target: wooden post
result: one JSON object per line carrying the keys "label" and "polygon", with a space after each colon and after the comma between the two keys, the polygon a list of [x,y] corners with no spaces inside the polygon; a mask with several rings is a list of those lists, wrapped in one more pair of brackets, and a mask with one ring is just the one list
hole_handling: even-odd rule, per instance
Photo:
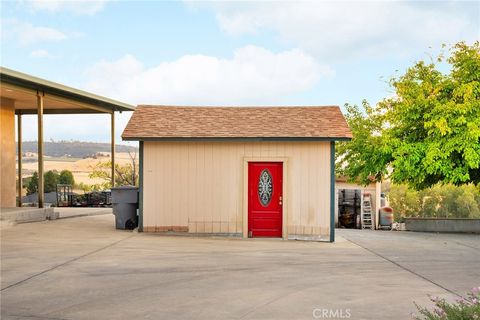
{"label": "wooden post", "polygon": [[114,110],[112,110],[111,117],[111,183],[112,187],[115,187],[115,114]]}
{"label": "wooden post", "polygon": [[22,189],[23,185],[22,180],[22,115],[18,113],[17,118],[17,127],[18,151],[17,149],[18,155],[18,206],[22,208]]}
{"label": "wooden post", "polygon": [[43,114],[44,104],[43,93],[37,92],[37,102],[38,134],[38,207],[43,209],[44,205],[44,174],[43,151]]}

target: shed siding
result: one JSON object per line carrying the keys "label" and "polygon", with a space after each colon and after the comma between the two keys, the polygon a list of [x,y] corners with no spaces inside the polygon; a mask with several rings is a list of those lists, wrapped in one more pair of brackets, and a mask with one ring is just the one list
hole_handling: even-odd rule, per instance
{"label": "shed siding", "polygon": [[258,162],[265,158],[282,158],[287,160],[284,173],[286,187],[283,192],[286,208],[286,223],[284,222],[288,235],[314,235],[328,236],[330,219],[330,143],[317,141],[305,142],[231,142],[227,141],[207,142],[163,142],[145,141],[144,146],[143,173],[143,221],[144,231],[187,231],[193,233],[220,233],[241,234],[243,229],[244,197],[244,158],[258,158]]}

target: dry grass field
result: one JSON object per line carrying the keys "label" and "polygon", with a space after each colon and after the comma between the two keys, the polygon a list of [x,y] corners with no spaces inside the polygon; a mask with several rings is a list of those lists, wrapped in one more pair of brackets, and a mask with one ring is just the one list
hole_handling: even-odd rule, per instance
{"label": "dry grass field", "polygon": [[[55,170],[60,171],[65,170],[70,170],[73,174],[77,184],[81,183],[89,185],[102,182],[98,180],[89,178],[89,174],[92,172],[93,168],[97,163],[110,161],[110,153],[102,152],[103,156],[97,156],[97,158],[85,158],[85,159],[61,157],[44,157],[44,171]],[[23,164],[23,178],[28,177],[38,170],[38,161],[32,161],[30,162],[26,161]],[[123,165],[127,164],[131,162],[130,157],[128,153],[116,153],[115,155],[116,163]],[[31,158],[36,158],[36,154],[30,154]]]}

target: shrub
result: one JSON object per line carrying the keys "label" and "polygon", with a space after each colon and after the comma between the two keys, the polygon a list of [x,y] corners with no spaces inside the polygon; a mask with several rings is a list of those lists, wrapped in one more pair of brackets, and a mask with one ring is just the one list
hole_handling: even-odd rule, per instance
{"label": "shrub", "polygon": [[26,185],[27,193],[27,195],[30,195],[38,192],[38,173],[35,171],[28,181]]}
{"label": "shrub", "polygon": [[415,303],[415,305],[420,315],[413,314],[411,318],[418,320],[480,320],[480,286],[472,289],[470,293],[468,293],[466,297],[458,298],[455,303],[449,303],[444,300],[446,299],[440,299],[436,297],[430,297],[430,299],[436,306],[431,310],[425,307],[421,307]]}
{"label": "shrub", "polygon": [[394,210],[394,219],[398,222],[407,217],[472,218],[480,218],[480,187],[473,184],[469,184],[460,186],[455,186],[450,184],[444,185],[438,184],[430,188],[419,191],[414,190],[404,185],[396,185],[392,184],[388,196],[389,204]]}
{"label": "shrub", "polygon": [[394,209],[394,221],[401,222],[406,217],[416,216],[419,212],[421,207],[418,192],[409,188],[405,185],[393,185],[392,183],[390,191],[388,194],[389,205]]}

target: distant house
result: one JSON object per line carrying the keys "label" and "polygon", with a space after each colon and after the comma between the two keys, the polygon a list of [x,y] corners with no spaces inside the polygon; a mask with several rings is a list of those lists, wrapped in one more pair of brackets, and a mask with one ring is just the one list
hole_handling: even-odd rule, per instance
{"label": "distant house", "polygon": [[335,188],[336,190],[336,203],[335,226],[343,228],[365,228],[370,226],[362,225],[361,213],[364,212],[365,198],[366,194],[370,198],[373,216],[373,220],[371,224],[371,228],[378,228],[378,209],[382,207],[385,203],[384,198],[382,205],[381,188],[381,182],[375,182],[373,177],[370,178],[370,182],[368,185],[364,185],[357,183],[349,182],[347,177],[341,176],[336,178]]}
{"label": "distant house", "polygon": [[280,237],[286,239],[313,239],[334,241],[335,203],[334,153],[335,141],[351,139],[352,135],[339,107],[192,107],[138,106],[122,135],[123,139],[140,141],[140,232],[182,232],[196,234],[219,234],[246,237]]}

